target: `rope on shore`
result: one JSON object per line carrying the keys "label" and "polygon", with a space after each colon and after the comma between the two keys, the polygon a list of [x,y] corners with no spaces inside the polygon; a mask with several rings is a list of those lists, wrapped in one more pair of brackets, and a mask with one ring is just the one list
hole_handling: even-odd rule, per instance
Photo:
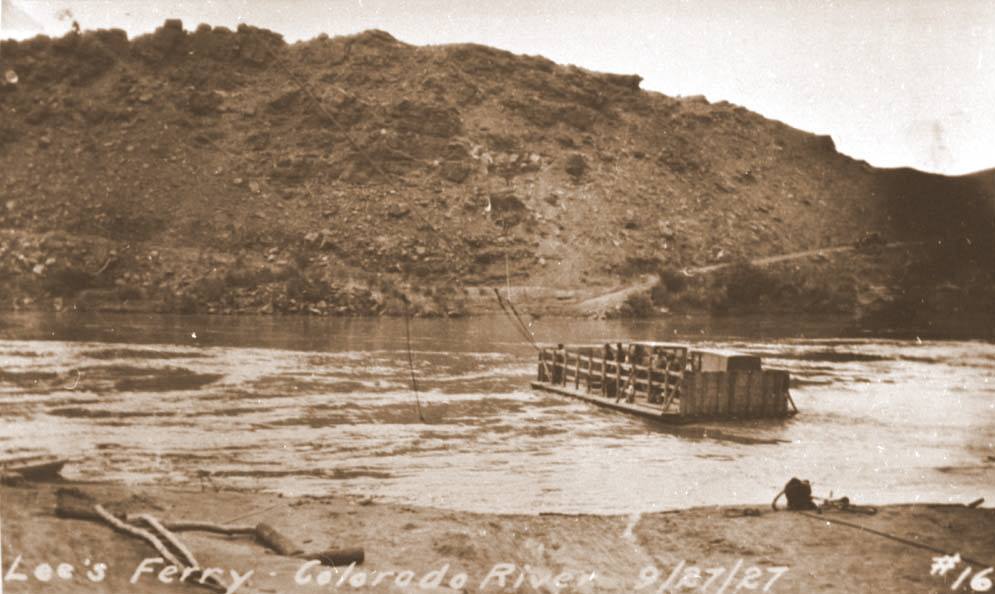
{"label": "rope on shore", "polygon": [[[949,552],[934,546],[922,543],[884,532],[842,520],[832,519],[808,512],[800,511],[796,513],[821,522],[831,523],[835,523],[865,532],[873,534],[913,547],[929,551],[943,555],[950,555]],[[992,563],[983,562],[964,555],[960,555],[960,559],[973,565],[981,567],[991,567]]]}

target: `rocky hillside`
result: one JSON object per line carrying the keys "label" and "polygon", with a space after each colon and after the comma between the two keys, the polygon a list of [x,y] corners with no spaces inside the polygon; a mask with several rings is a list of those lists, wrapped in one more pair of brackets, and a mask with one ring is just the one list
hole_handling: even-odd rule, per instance
{"label": "rocky hillside", "polygon": [[[830,138],[804,133],[736,106],[642,91],[637,75],[604,74],[476,45],[412,47],[379,30],[288,45],[277,34],[251,27],[186,29],[169,20],[156,33],[129,40],[121,30],[74,32],[62,38],[1,43],[0,108],[0,307],[90,308],[178,311],[374,314],[403,312],[405,296],[421,314],[458,314],[480,305],[480,288],[509,282],[563,300],[659,275],[655,290],[623,308],[622,313],[647,314],[659,308],[852,311],[873,299],[892,304],[944,288],[963,307],[992,295],[993,172],[951,179],[907,170],[881,171],[837,153]],[[898,250],[880,249],[761,270],[743,263],[732,273],[688,280],[679,270],[857,242],[925,242]],[[767,287],[742,294],[735,282]]]}

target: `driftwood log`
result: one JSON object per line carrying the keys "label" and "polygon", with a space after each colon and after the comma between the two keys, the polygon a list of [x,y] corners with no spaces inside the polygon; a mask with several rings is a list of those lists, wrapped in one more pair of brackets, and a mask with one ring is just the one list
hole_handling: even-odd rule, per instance
{"label": "driftwood log", "polygon": [[[261,544],[279,555],[320,561],[325,566],[344,566],[352,563],[361,564],[365,561],[365,550],[360,547],[307,552],[269,524],[260,523],[255,526],[237,525],[228,526],[204,521],[161,521],[147,514],[114,514],[98,504],[92,497],[75,488],[66,488],[57,490],[56,515],[63,518],[88,520],[105,522],[119,530],[139,537],[150,543],[166,560],[175,565],[197,567],[196,560],[192,554],[171,532],[192,531],[202,531],[231,536],[252,536]],[[184,559],[185,563],[178,560],[156,535],[132,525],[136,523],[147,524],[173,547]]]}
{"label": "driftwood log", "polygon": [[185,531],[195,531],[208,532],[230,536],[241,535],[256,535],[256,526],[240,525],[227,526],[205,521],[173,521],[163,523],[170,530],[178,532]]}
{"label": "driftwood log", "polygon": [[353,563],[362,564],[365,558],[365,552],[363,548],[330,549],[318,552],[306,552],[271,526],[261,522],[255,529],[255,534],[257,541],[280,555],[320,561],[322,565],[331,566],[344,566]]}
{"label": "driftwood log", "polygon": [[[168,547],[164,545],[157,535],[143,529],[130,525],[107,511],[98,503],[94,508],[101,518],[116,529],[127,534],[138,537],[151,544],[164,559],[176,567],[183,568],[199,569],[199,566],[191,553],[176,537],[163,528],[159,522],[151,516],[146,515],[141,518],[156,532],[179,552],[183,559],[179,560]],[[223,582],[214,576],[206,576],[207,579],[196,580],[196,584],[218,591],[226,591],[227,589]],[[193,575],[202,575],[197,570]]]}
{"label": "driftwood log", "polygon": [[140,514],[137,519],[147,524],[157,533],[171,545],[173,549],[179,553],[187,566],[196,567],[200,566],[190,550],[173,534],[167,529],[154,517],[148,514]]}
{"label": "driftwood log", "polygon": [[94,505],[94,511],[107,523],[114,528],[125,533],[142,539],[146,541],[167,561],[171,564],[177,566],[182,566],[182,564],[164,544],[153,534],[143,529],[132,526],[124,522],[104,509],[100,504]]}
{"label": "driftwood log", "polygon": [[259,523],[255,529],[255,533],[257,541],[282,556],[295,557],[304,551],[271,526],[264,523]]}
{"label": "driftwood log", "polygon": [[333,567],[340,567],[349,565],[353,563],[358,565],[363,563],[365,559],[365,552],[363,548],[348,548],[344,549],[332,549],[318,553],[304,554],[297,555],[298,557],[312,560],[318,560],[323,565]]}
{"label": "driftwood log", "polygon": [[[293,545],[288,539],[266,524],[255,526],[226,526],[203,521],[157,522],[163,528],[170,531],[204,531],[227,535],[254,535],[258,541],[281,555],[293,556],[300,552],[300,548]],[[56,515],[64,518],[101,521],[108,521],[105,516],[97,512],[95,508],[96,502],[92,497],[75,488],[57,490]],[[148,514],[111,514],[104,509],[105,514],[109,514],[122,523],[147,522]]]}

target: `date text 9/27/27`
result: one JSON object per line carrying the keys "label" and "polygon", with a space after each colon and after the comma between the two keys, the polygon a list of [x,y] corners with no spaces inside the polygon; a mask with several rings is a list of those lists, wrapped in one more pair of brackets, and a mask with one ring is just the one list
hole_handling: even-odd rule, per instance
{"label": "date text 9/27/27", "polygon": [[739,560],[729,567],[702,567],[691,565],[682,560],[668,573],[653,565],[646,566],[640,572],[634,590],[658,593],[688,591],[694,590],[716,594],[746,590],[765,592],[771,592],[774,585],[790,568],[783,566],[769,567],[765,569],[755,566],[743,567],[743,561]]}

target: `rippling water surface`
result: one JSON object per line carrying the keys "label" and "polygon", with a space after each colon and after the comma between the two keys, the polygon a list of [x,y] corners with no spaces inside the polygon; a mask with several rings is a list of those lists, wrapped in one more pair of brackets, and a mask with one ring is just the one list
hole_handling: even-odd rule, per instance
{"label": "rippling water surface", "polygon": [[699,505],[767,502],[791,475],[811,479],[818,495],[847,495],[859,503],[969,501],[982,496],[995,503],[995,347],[991,342],[837,337],[848,331],[829,323],[676,319],[644,323],[537,320],[537,338],[554,342],[632,338],[689,341],[760,354],[767,365],[791,370],[793,398],[802,412],[792,420],[674,430],[527,388],[534,371],[534,354],[504,318],[412,321],[412,348],[425,423],[419,420],[409,378],[403,321],[146,316],[142,315],[64,316],[19,314],[0,317],[0,452],[53,451],[75,459],[64,474],[75,478],[248,487],[294,494],[353,493],[448,508],[506,512],[545,511],[615,513]]}

